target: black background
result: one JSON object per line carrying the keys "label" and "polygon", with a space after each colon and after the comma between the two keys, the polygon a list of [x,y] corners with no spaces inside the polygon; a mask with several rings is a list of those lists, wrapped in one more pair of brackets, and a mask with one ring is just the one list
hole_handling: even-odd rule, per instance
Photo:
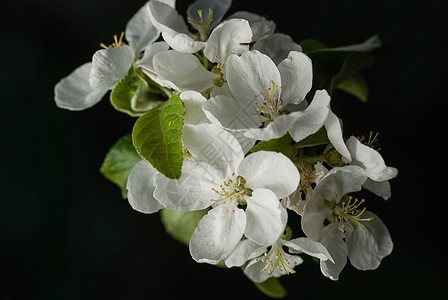
{"label": "black background", "polygon": [[[56,108],[53,98],[54,85],[78,66],[89,61],[101,42],[110,43],[113,35],[124,30],[127,20],[146,2],[134,0],[92,0],[0,1],[0,51],[1,55],[0,90],[1,99],[0,196],[0,299],[179,299],[264,298],[237,269],[226,270],[193,262],[186,247],[173,240],[165,233],[158,214],[146,215],[133,211],[118,189],[98,172],[108,148],[121,136],[131,131],[135,119],[114,110],[106,99],[91,109],[80,112],[71,112]],[[392,197],[387,203],[377,198],[368,199],[367,208],[379,215],[388,227],[394,242],[394,250],[375,271],[362,272],[347,265],[337,283],[325,278],[312,260],[307,258],[295,275],[281,278],[292,299],[351,299],[440,299],[446,292],[446,232],[447,206],[445,166],[447,61],[446,52],[448,10],[446,1],[318,0],[288,1],[246,0],[234,2],[229,13],[244,9],[275,20],[278,31],[291,35],[296,42],[310,37],[331,46],[340,46],[360,42],[374,34],[380,34],[384,47],[374,52],[375,64],[364,72],[371,91],[367,104],[341,92],[334,93],[332,108],[344,121],[345,135],[361,135],[373,130],[381,133],[382,154],[388,164],[399,169],[399,176],[391,181]],[[177,8],[182,14],[190,1],[178,0]]]}

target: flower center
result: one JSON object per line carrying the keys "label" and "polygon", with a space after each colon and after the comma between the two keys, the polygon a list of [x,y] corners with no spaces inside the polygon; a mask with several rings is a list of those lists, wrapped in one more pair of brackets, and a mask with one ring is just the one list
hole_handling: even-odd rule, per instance
{"label": "flower center", "polygon": [[230,203],[230,209],[226,209],[228,213],[232,212],[233,214],[235,211],[235,207],[239,204],[247,204],[243,196],[250,193],[250,189],[246,189],[244,185],[245,185],[246,181],[242,176],[236,176],[235,173],[232,173],[231,177],[223,182],[218,188],[212,188],[213,191],[218,195],[218,199],[212,199],[213,202],[215,202],[214,206],[217,207],[222,204]]}
{"label": "flower center", "polygon": [[187,21],[193,25],[195,29],[199,32],[201,40],[205,41],[207,38],[211,23],[213,22],[213,10],[209,9],[208,12],[208,16],[206,20],[203,19],[202,10],[197,10],[198,15],[200,21],[199,22],[193,18],[189,17],[188,17]]}
{"label": "flower center", "polygon": [[264,96],[262,100],[256,95],[254,96],[256,109],[261,115],[273,120],[278,116],[282,106],[282,102],[279,96],[280,92],[277,94],[278,89],[282,90],[283,88],[275,84],[274,81],[271,81],[271,87],[264,89]]}
{"label": "flower center", "polygon": [[265,267],[260,270],[262,272],[268,272],[269,277],[277,268],[281,273],[292,274],[296,272],[292,269],[300,262],[295,261],[290,255],[285,253],[282,248],[281,244],[274,244],[268,254],[267,251],[262,258],[257,258],[255,259],[257,262],[261,260],[262,262],[266,263]]}
{"label": "flower center", "polygon": [[361,211],[357,208],[365,202],[365,198],[359,201],[357,197],[353,200],[353,196],[348,196],[348,201],[346,202],[344,201],[340,203],[335,205],[333,209],[334,214],[338,219],[341,225],[345,227],[348,225],[353,229],[355,229],[355,225],[359,226],[360,229],[366,234],[365,226],[362,222],[370,221],[373,220],[373,217],[367,218],[363,218],[362,215],[366,210],[365,206]]}
{"label": "flower center", "polygon": [[304,165],[303,165],[298,168],[300,175],[300,187],[304,188],[309,187],[314,180],[316,176],[315,171],[309,167]]}
{"label": "flower center", "polygon": [[126,33],[122,32],[121,33],[119,39],[117,35],[115,35],[113,36],[114,40],[115,41],[111,44],[107,46],[103,43],[100,43],[100,46],[105,49],[116,48],[118,48],[124,45],[125,44],[123,40],[124,34]]}

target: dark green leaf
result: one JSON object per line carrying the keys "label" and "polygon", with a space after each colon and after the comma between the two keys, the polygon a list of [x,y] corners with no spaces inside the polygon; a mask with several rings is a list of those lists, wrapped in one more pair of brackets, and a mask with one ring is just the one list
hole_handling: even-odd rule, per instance
{"label": "dark green leaf", "polygon": [[129,174],[134,166],[142,159],[138,154],[135,149],[132,143],[132,139],[130,133],[117,141],[111,148],[107,154],[101,166],[100,171],[103,175],[118,186],[121,190],[123,198],[126,198],[127,191],[126,189],[126,185]]}
{"label": "dark green leaf", "polygon": [[297,149],[292,144],[292,140],[291,136],[287,133],[286,135],[280,138],[267,141],[262,141],[260,142],[249,151],[254,152],[255,152],[263,150],[268,151],[274,151],[283,153],[285,155],[291,159],[295,158],[294,157],[297,153]]}
{"label": "dark green leaf", "polygon": [[162,209],[160,212],[162,222],[165,228],[166,232],[172,236],[176,240],[188,246],[191,236],[196,228],[198,223],[207,212],[209,210],[189,211]]}
{"label": "dark green leaf", "polygon": [[353,45],[333,48],[328,48],[324,45],[316,41],[308,40],[301,43],[305,53],[313,60],[313,87],[309,95],[313,95],[316,90],[325,89],[332,95],[333,90],[341,85],[343,90],[348,92],[364,101],[367,97],[366,90],[367,86],[365,81],[354,82],[353,79],[360,79],[356,74],[371,63],[374,60],[369,52],[377,48],[381,45],[378,36],[375,35],[362,43]]}
{"label": "dark green leaf", "polygon": [[287,290],[285,289],[277,278],[272,277],[261,283],[259,283],[253,282],[256,287],[263,293],[268,296],[272,298],[280,299],[281,298],[285,298],[287,295]]}
{"label": "dark green leaf", "polygon": [[301,47],[302,45],[303,52],[309,55],[319,52],[340,52],[344,53],[351,52],[370,52],[377,48],[381,47],[381,42],[378,35],[374,35],[361,43],[345,46],[329,48],[323,44],[317,41],[313,40],[306,40],[300,43]]}
{"label": "dark green leaf", "polygon": [[331,142],[328,139],[327,133],[325,127],[323,127],[315,133],[309,136],[296,144],[296,147],[299,148],[310,147],[327,144]]}
{"label": "dark green leaf", "polygon": [[316,40],[313,40],[309,39],[301,42],[300,44],[304,53],[308,54],[308,53],[320,50],[327,49],[327,46]]}
{"label": "dark green leaf", "polygon": [[183,108],[181,100],[178,95],[173,95],[170,99],[162,105],[152,109],[138,119],[135,124],[132,132],[133,142],[139,154],[148,161],[160,172],[169,178],[176,179],[180,177],[183,160],[182,141],[181,139],[183,126]]}
{"label": "dark green leaf", "polygon": [[356,73],[352,75],[347,77],[335,87],[346,92],[356,97],[362,101],[365,102],[367,101],[369,92],[367,84],[363,76],[359,73]]}

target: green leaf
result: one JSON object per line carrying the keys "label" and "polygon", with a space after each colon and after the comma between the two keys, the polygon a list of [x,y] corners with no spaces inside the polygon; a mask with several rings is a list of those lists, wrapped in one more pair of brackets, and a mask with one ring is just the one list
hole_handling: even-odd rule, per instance
{"label": "green leaf", "polygon": [[328,139],[327,133],[325,127],[323,127],[315,133],[309,136],[296,144],[296,147],[299,148],[310,147],[327,144],[331,142]]}
{"label": "green leaf", "polygon": [[169,178],[176,179],[180,177],[183,160],[182,141],[181,139],[183,126],[183,106],[181,100],[178,95],[173,95],[168,101],[161,105],[152,109],[139,118],[136,122],[133,129],[132,136],[134,145],[141,156],[147,160],[160,172]]}
{"label": "green leaf", "polygon": [[295,158],[293,157],[297,155],[297,150],[292,143],[292,139],[288,132],[287,134],[280,138],[267,141],[261,141],[250,150],[251,152],[255,152],[263,150],[268,151],[274,151],[283,153],[285,155],[291,159]]}
{"label": "green leaf", "polygon": [[359,73],[356,73],[352,75],[347,77],[341,82],[336,86],[336,88],[344,91],[356,97],[362,101],[365,102],[367,101],[369,92],[367,84],[363,76]]}
{"label": "green leaf", "polygon": [[281,298],[285,298],[287,295],[287,290],[285,289],[277,278],[271,277],[265,281],[260,283],[253,282],[256,287],[263,293],[268,296],[272,298],[280,299]]}
{"label": "green leaf", "polygon": [[151,87],[148,87],[148,82],[135,71],[132,65],[126,76],[120,80],[113,90],[110,95],[110,100],[113,107],[119,111],[124,112],[134,117],[143,115],[147,111],[163,102],[162,94],[160,90],[155,90]]}
{"label": "green leaf", "polygon": [[305,40],[300,43],[302,47],[303,52],[308,55],[313,54],[318,52],[322,53],[323,52],[341,52],[345,53],[350,52],[370,52],[377,48],[381,47],[381,42],[378,35],[374,35],[363,42],[356,44],[345,46],[330,48],[326,47],[325,45],[318,41],[314,40]]}
{"label": "green leaf", "polygon": [[111,148],[108,152],[101,166],[100,171],[105,177],[117,185],[121,190],[123,198],[126,198],[127,191],[126,187],[127,181],[129,174],[134,166],[143,159],[138,155],[132,143],[132,139],[130,133],[117,141]]}
{"label": "green leaf", "polygon": [[327,49],[328,47],[322,43],[316,40],[309,39],[301,42],[300,44],[304,53],[308,54],[311,52]]}
{"label": "green leaf", "polygon": [[378,35],[374,35],[363,42],[362,43],[346,46],[332,48],[328,48],[322,51],[339,52],[370,52],[377,48],[381,47],[381,42]]}
{"label": "green leaf", "polygon": [[209,210],[190,211],[174,210],[166,209],[162,209],[160,212],[162,222],[165,228],[166,232],[172,236],[176,240],[188,246],[191,236],[196,228],[198,223],[207,212]]}

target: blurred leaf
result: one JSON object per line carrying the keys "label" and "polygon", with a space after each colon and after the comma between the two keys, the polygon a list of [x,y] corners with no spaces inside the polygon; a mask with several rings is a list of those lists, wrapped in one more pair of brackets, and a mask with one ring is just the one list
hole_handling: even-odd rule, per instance
{"label": "blurred leaf", "polygon": [[108,152],[101,166],[100,171],[103,175],[118,186],[121,190],[123,198],[126,198],[127,191],[126,186],[127,181],[129,174],[134,166],[143,159],[138,155],[132,143],[132,139],[130,133],[117,141],[111,148]]}
{"label": "blurred leaf", "polygon": [[335,88],[341,87],[341,89],[357,97],[363,101],[367,100],[367,83],[357,75],[363,69],[372,63],[373,58],[369,52],[381,46],[381,43],[378,36],[376,35],[361,43],[342,47],[328,48],[323,44],[317,41],[310,40],[306,40],[301,43],[304,52],[312,59],[313,65],[313,87],[309,95],[314,95],[315,90],[325,89],[331,94]]}
{"label": "blurred leaf", "polygon": [[183,160],[182,142],[181,140],[183,125],[183,106],[181,100],[178,95],[173,95],[168,101],[163,104],[152,109],[138,119],[134,126],[132,134],[133,142],[139,154],[148,161],[160,172],[169,178],[176,179],[180,177]]}
{"label": "blurred leaf", "polygon": [[160,212],[162,222],[165,228],[166,232],[172,236],[176,240],[188,246],[191,236],[196,228],[198,223],[207,212],[207,209],[196,211],[186,211],[178,210],[162,209]]}
{"label": "blurred leaf", "polygon": [[272,298],[280,299],[281,298],[285,298],[287,295],[287,290],[285,289],[277,278],[271,277],[265,281],[260,283],[253,282],[256,287],[264,294]]}
{"label": "blurred leaf", "polygon": [[283,153],[285,155],[291,159],[295,157],[297,153],[297,149],[292,144],[292,139],[288,132],[286,135],[280,138],[267,141],[261,141],[250,150],[251,152],[255,152],[263,150],[268,151],[274,151]]}
{"label": "blurred leaf", "polygon": [[359,73],[356,73],[352,75],[347,77],[335,87],[346,92],[356,97],[362,101],[365,102],[367,101],[369,92],[367,84],[363,76]]}

